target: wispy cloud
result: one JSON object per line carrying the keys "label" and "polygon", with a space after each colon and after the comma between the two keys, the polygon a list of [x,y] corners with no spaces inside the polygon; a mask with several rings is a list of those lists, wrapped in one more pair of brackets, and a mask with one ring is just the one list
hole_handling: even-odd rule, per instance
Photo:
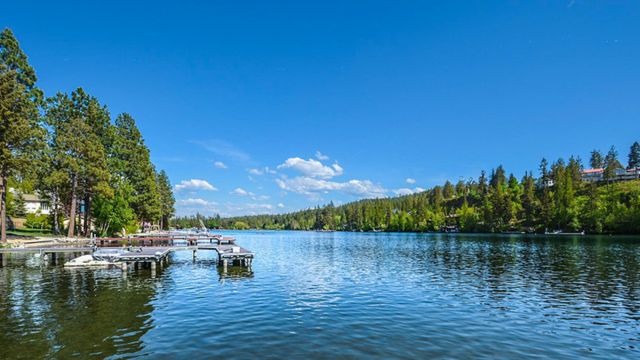
{"label": "wispy cloud", "polygon": [[230,159],[234,161],[242,162],[246,163],[251,161],[250,155],[234,146],[234,145],[224,140],[216,139],[205,141],[191,141],[191,143],[198,145],[211,152],[219,156]]}
{"label": "wispy cloud", "polygon": [[253,168],[247,169],[247,172],[252,175],[259,176],[261,176],[265,174],[277,174],[277,172],[269,167],[267,166],[268,167],[260,168]]}
{"label": "wispy cloud", "polygon": [[413,178],[408,178],[405,180],[407,184],[411,184],[411,185],[416,183],[416,180]]}
{"label": "wispy cloud", "polygon": [[323,154],[318,150],[317,152],[316,150],[315,156],[318,160],[323,161],[329,160],[329,156]]}
{"label": "wispy cloud", "polygon": [[305,160],[298,157],[294,157],[288,159],[282,164],[277,167],[279,169],[292,169],[298,171],[306,176],[316,178],[329,179],[343,174],[344,171],[342,167],[336,163],[330,166],[325,165],[318,161],[313,159]]}
{"label": "wispy cloud", "polygon": [[191,198],[187,199],[184,199],[176,201],[178,205],[185,206],[190,206],[197,205],[202,206],[215,205],[218,203],[208,201],[200,198]]}
{"label": "wispy cloud", "polygon": [[220,161],[216,161],[215,163],[214,161],[214,166],[219,169],[226,169],[229,167],[226,164]]}
{"label": "wispy cloud", "polygon": [[321,179],[312,178],[312,177],[299,176],[294,178],[289,179],[285,178],[276,180],[277,185],[283,190],[306,195],[311,195],[315,196],[321,193],[326,193],[336,191],[350,195],[363,198],[368,198],[385,197],[387,192],[383,187],[368,180],[358,180],[356,179],[345,182],[338,182]]}
{"label": "wispy cloud", "polygon": [[230,192],[233,194],[241,196],[253,196],[254,194],[239,187]]}
{"label": "wispy cloud", "polygon": [[217,189],[206,180],[198,179],[192,179],[188,180],[182,180],[179,184],[175,185],[175,189],[177,192],[185,190],[198,190],[217,191]]}
{"label": "wispy cloud", "polygon": [[394,190],[393,191],[395,194],[401,196],[408,195],[425,191],[425,189],[420,187],[417,187],[412,189],[408,188],[402,188]]}

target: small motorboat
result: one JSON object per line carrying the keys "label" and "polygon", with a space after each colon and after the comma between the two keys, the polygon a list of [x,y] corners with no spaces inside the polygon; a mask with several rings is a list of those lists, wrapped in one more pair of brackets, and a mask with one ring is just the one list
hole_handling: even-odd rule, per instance
{"label": "small motorboat", "polygon": [[71,260],[65,263],[63,267],[109,267],[116,264],[112,262],[105,260],[97,260],[91,255],[84,255],[77,258]]}

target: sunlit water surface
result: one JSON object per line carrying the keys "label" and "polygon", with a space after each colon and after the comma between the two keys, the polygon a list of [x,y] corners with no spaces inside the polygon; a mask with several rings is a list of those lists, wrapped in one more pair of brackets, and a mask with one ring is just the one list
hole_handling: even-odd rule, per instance
{"label": "sunlit water surface", "polygon": [[0,268],[0,359],[23,358],[203,358],[227,356],[233,358],[500,358],[640,358],[640,237],[541,237],[417,234],[282,232],[236,232],[239,243],[255,252],[252,273],[231,268],[226,276],[215,266],[213,253],[201,252],[195,263],[190,252],[173,253],[170,265],[157,271],[154,278],[149,269],[124,274],[119,270],[65,269],[61,266],[43,266],[29,256],[12,256],[7,267]]}

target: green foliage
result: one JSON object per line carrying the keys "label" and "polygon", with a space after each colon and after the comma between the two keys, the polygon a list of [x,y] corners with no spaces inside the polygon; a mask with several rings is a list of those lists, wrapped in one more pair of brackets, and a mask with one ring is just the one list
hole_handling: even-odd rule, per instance
{"label": "green foliage", "polygon": [[233,224],[233,229],[238,230],[245,230],[250,228],[248,224],[246,222],[240,221],[235,221]]}
{"label": "green foliage", "polygon": [[49,218],[47,215],[43,215],[30,213],[26,214],[26,218],[25,225],[27,228],[34,229],[49,229],[50,227],[49,222]]}
{"label": "green foliage", "polygon": [[628,168],[632,168],[631,169],[640,167],[640,145],[637,141],[632,144],[628,157]]}
{"label": "green foliage", "polygon": [[[51,206],[53,232],[58,235],[63,216],[74,220],[78,216],[83,215],[85,219],[83,233],[88,236],[91,222],[95,217],[98,233],[107,234],[138,227],[137,221],[164,221],[165,228],[173,214],[175,201],[168,178],[164,172],[157,174],[150,160],[149,151],[132,117],[127,114],[120,115],[113,125],[107,107],[80,88],[69,94],[59,93],[43,102],[43,94],[36,86],[36,75],[10,29],[0,32],[0,134],[0,185],[3,211],[8,210],[11,215],[22,214],[22,205],[14,203],[6,190],[8,181],[20,177],[19,187],[31,192],[37,191]],[[79,202],[84,202],[84,215],[79,213]],[[69,226],[69,235],[73,235],[76,226]],[[5,232],[4,216],[2,220],[3,240]],[[40,106],[45,116],[40,116]],[[39,123],[43,119],[47,124]]]}
{"label": "green foliage", "polygon": [[[203,219],[202,215],[173,219],[175,226],[185,228],[198,226],[198,219],[224,228],[241,229],[333,230],[354,231],[440,231],[453,226],[464,232],[497,232],[510,231],[543,232],[547,230],[579,231],[584,230],[590,233],[640,233],[640,180],[617,182],[587,183],[582,181],[580,171],[582,166],[579,158],[571,157],[567,163],[562,158],[551,164],[543,159],[540,165],[540,175],[537,179],[528,171],[520,181],[513,174],[507,176],[503,166],[498,166],[487,179],[484,170],[476,181],[472,179],[454,186],[450,182],[416,194],[392,198],[362,200],[339,206],[329,205],[287,214],[246,216],[223,219],[218,217]],[[609,162],[615,165],[614,157],[611,152]]]}
{"label": "green foliage", "polygon": [[33,158],[39,151],[42,144],[44,132],[39,123],[38,104],[40,93],[35,86],[36,79],[35,72],[28,63],[27,58],[10,29],[5,29],[0,34],[0,196],[0,214],[1,242],[6,242],[6,217],[7,203],[6,199],[8,191],[7,180],[11,177],[17,175],[25,177],[33,172]]}
{"label": "green foliage", "polygon": [[591,168],[596,169],[605,167],[604,166],[604,158],[602,154],[599,150],[594,150],[591,152],[590,163]]}
{"label": "green foliage", "polygon": [[17,217],[24,217],[27,213],[25,200],[23,194],[19,191],[15,197],[14,196],[13,203],[13,215]]}
{"label": "green foliage", "polygon": [[168,229],[169,225],[169,221],[175,213],[175,199],[169,179],[165,171],[161,170],[157,176],[157,187],[160,195],[161,207],[161,228]]}

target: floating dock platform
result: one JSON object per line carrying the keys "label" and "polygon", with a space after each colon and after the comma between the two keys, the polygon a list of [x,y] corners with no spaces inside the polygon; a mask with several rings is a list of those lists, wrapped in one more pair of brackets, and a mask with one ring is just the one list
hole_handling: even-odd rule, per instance
{"label": "floating dock platform", "polygon": [[6,266],[6,258],[8,254],[28,253],[40,254],[45,261],[51,258],[52,263],[64,258],[64,254],[71,254],[75,257],[79,255],[90,254],[99,249],[111,248],[125,250],[123,254],[113,259],[113,263],[126,271],[130,268],[149,267],[153,270],[168,263],[169,255],[175,251],[192,251],[194,260],[196,260],[198,251],[215,251],[218,257],[217,262],[225,271],[229,265],[251,268],[254,255],[250,250],[241,247],[235,243],[235,238],[203,233],[152,233],[118,238],[97,238],[92,241],[91,246],[69,246],[14,248],[0,248],[0,266]]}

